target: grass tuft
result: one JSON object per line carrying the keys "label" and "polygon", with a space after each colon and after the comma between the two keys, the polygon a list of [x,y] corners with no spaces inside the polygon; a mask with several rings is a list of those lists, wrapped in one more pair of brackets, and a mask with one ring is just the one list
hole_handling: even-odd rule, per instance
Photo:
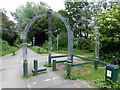
{"label": "grass tuft", "polygon": [[22,76],[22,79],[28,79],[32,77],[34,75],[25,75],[27,76]]}
{"label": "grass tuft", "polygon": [[[10,46],[11,47],[6,50],[3,50],[2,48],[2,54],[0,54],[0,56],[3,56],[9,54],[13,52],[13,50],[16,51],[20,48],[16,47]],[[11,55],[14,56],[16,55]]]}

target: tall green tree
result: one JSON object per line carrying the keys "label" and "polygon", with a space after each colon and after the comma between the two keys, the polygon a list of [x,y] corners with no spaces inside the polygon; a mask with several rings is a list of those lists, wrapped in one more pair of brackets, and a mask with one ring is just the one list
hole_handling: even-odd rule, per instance
{"label": "tall green tree", "polygon": [[[45,13],[50,7],[50,6],[43,2],[38,3],[36,4],[33,2],[28,2],[24,5],[21,5],[20,7],[15,10],[16,11],[11,13],[15,20],[16,20],[17,24],[17,26],[20,32],[24,30],[25,27],[30,20],[31,19],[35,16],[37,16],[37,15]],[[48,30],[46,30],[48,26],[46,21],[48,20],[46,18],[42,18],[38,20],[31,26],[31,27],[28,34],[28,40],[31,41],[32,41],[33,37],[35,37],[35,44],[40,44],[44,42],[45,39],[46,41],[46,31]]]}
{"label": "tall green tree", "polygon": [[50,5],[49,7],[46,3],[42,2],[41,2],[37,4],[36,4],[33,2],[28,2],[24,5],[22,5],[15,10],[15,12],[11,12],[12,15],[17,22],[17,25],[20,30],[23,30],[25,26],[30,20],[30,19],[34,18],[33,17],[46,12],[50,7]]}
{"label": "tall green tree", "polygon": [[41,3],[36,4],[33,2],[28,2],[24,5],[22,5],[15,10],[15,12],[11,12],[12,15],[17,22],[17,25],[20,30],[23,30],[25,26],[30,20],[30,19],[34,18],[33,17],[46,12],[50,7],[45,3],[43,2],[39,2]]}
{"label": "tall green tree", "polygon": [[89,32],[90,34],[91,28],[89,26],[90,23],[87,21],[83,21],[82,23],[82,20],[84,20],[84,18],[89,19],[91,19],[91,15],[90,4],[89,2],[80,0],[81,1],[71,0],[65,0],[65,10],[63,11],[64,10],[59,11],[64,17],[68,18],[68,21],[72,29],[73,27],[73,25],[79,21],[77,20],[81,20],[81,23],[77,26],[76,31],[74,33],[74,37],[84,37],[82,36],[88,37]]}
{"label": "tall green tree", "polygon": [[110,7],[105,11],[106,10],[101,10],[98,15],[99,19],[98,24],[98,28],[100,32],[101,47],[100,51],[102,59],[104,56],[104,60],[106,57],[108,60],[112,58],[113,55],[117,56],[117,59],[119,62],[120,65],[120,55],[119,57],[120,51],[120,46],[119,48],[120,44],[120,6],[119,8],[118,4],[115,3],[112,7]]}
{"label": "tall green tree", "polygon": [[2,17],[2,29],[1,36],[2,34],[2,39],[8,42],[10,45],[14,45],[15,40],[18,38],[17,30],[15,26],[15,23],[13,21],[9,20],[9,18],[6,14],[7,11],[3,9],[2,8],[0,12],[2,16],[1,19]]}

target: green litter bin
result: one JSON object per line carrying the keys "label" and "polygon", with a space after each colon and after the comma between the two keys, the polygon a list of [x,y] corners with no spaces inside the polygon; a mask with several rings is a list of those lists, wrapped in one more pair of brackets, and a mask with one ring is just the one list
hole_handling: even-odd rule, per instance
{"label": "green litter bin", "polygon": [[109,79],[114,82],[116,82],[118,79],[118,68],[119,70],[118,65],[114,65],[108,64],[110,65],[106,65],[106,80]]}

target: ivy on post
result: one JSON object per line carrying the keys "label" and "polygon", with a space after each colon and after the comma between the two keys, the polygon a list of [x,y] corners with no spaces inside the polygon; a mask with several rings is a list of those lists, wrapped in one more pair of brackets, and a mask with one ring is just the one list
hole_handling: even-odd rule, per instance
{"label": "ivy on post", "polygon": [[48,48],[49,55],[48,58],[48,64],[51,65],[51,59],[52,47],[52,33],[51,20],[52,9],[50,9],[47,11],[48,23],[48,41],[49,39]]}

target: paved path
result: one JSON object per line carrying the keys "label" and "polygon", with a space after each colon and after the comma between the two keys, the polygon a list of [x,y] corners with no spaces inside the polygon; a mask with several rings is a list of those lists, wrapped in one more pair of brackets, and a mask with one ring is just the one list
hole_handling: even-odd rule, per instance
{"label": "paved path", "polygon": [[[0,81],[0,86],[2,82],[2,88],[96,88],[96,86],[94,84],[84,80],[65,80],[62,76],[63,73],[67,73],[66,72],[65,70],[60,70],[60,67],[57,67],[58,71],[52,71],[52,69],[51,67],[47,68],[47,71],[39,73],[37,76],[33,76],[28,79],[22,79],[22,49],[21,49],[17,51],[15,56],[12,56],[12,54],[7,55],[2,57],[0,57],[0,66],[3,66],[1,67],[0,68],[0,76],[2,76],[2,81]],[[44,63],[48,61],[48,54],[38,54],[29,49],[28,48],[28,52],[29,68],[29,74],[32,75],[31,71],[33,68],[33,61],[34,59],[38,59],[39,61],[39,67],[43,67]],[[53,54],[56,55],[58,54]]]}

